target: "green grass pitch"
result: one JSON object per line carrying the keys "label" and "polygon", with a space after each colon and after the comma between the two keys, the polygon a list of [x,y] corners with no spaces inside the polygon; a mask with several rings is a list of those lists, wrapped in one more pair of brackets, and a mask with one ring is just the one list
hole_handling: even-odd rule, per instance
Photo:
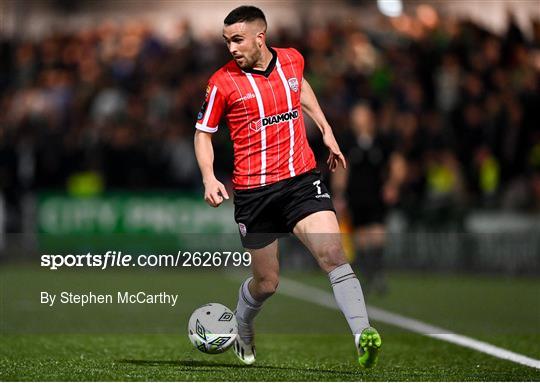
{"label": "green grass pitch", "polygon": [[[244,367],[230,351],[220,355],[205,355],[194,349],[189,342],[186,329],[188,317],[193,309],[207,302],[218,301],[234,309],[239,277],[216,271],[197,271],[180,272],[143,270],[98,272],[62,270],[54,273],[29,267],[3,265],[0,271],[0,330],[0,380],[144,381],[148,380],[187,381],[429,381],[540,381],[540,371],[421,335],[409,333],[395,327],[373,322],[383,335],[384,345],[378,366],[371,370],[361,370],[356,363],[354,346],[345,321],[339,312],[278,294],[270,299],[257,320],[257,361],[254,366]],[[539,282],[532,279],[467,276],[435,276],[395,273],[390,276],[390,293],[383,297],[368,297],[368,303],[476,338],[534,358],[540,359],[540,304],[538,300]],[[50,308],[37,303],[40,290],[58,291],[62,290],[103,292],[122,290],[164,291],[180,293],[178,307],[131,305],[122,305]],[[287,275],[295,280],[330,291],[324,274],[312,272]]]}

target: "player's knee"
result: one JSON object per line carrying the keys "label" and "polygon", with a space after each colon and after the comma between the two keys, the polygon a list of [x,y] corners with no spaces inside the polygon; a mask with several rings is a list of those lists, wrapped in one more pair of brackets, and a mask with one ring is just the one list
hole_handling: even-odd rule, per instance
{"label": "player's knee", "polygon": [[319,262],[320,266],[324,271],[329,272],[339,266],[347,262],[346,261],[342,246],[336,243],[337,244],[332,244],[325,247],[320,257]]}
{"label": "player's knee", "polygon": [[261,279],[256,282],[256,289],[258,297],[263,300],[269,297],[274,294],[277,290],[279,283],[279,278],[276,276],[271,276]]}

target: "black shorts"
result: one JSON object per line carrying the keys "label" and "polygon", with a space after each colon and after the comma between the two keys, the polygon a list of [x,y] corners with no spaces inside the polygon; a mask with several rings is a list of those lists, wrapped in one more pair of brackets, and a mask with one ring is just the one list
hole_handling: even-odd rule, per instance
{"label": "black shorts", "polygon": [[244,247],[248,249],[259,249],[268,245],[278,238],[286,235],[292,231],[296,223],[312,213],[329,210],[335,212],[330,195],[325,185],[321,180],[320,171],[312,170],[297,176],[265,186],[247,190],[234,190],[235,220],[238,224],[241,240]]}

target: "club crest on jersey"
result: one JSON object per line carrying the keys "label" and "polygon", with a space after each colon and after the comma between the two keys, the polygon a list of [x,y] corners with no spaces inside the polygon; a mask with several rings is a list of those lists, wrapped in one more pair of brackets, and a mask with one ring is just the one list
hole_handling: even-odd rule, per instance
{"label": "club crest on jersey", "polygon": [[255,122],[250,122],[250,128],[256,132],[260,131],[261,128],[271,126],[279,123],[286,122],[292,120],[297,119],[299,115],[298,111],[296,109],[294,110],[279,114],[268,116],[260,119]]}
{"label": "club crest on jersey", "polygon": [[240,223],[238,224],[240,232],[240,233],[245,237],[247,233],[247,229],[245,225],[246,224]]}
{"label": "club crest on jersey", "polygon": [[296,77],[295,77],[288,79],[288,83],[290,88],[295,92],[298,92],[299,86],[299,85],[298,81]]}

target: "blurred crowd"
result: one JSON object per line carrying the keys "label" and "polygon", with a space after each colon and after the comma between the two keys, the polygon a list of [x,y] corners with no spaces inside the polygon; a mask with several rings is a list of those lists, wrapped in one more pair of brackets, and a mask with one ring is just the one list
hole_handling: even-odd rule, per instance
{"label": "blurred crowd", "polygon": [[[377,133],[388,138],[407,161],[407,175],[398,205],[410,210],[453,211],[475,207],[540,211],[540,22],[533,23],[533,37],[526,37],[509,17],[507,33],[496,35],[471,22],[443,18],[430,7],[420,8],[414,14],[394,19],[384,19],[379,30],[366,30],[356,22],[330,23],[323,26],[303,25],[301,33],[270,29],[272,46],[295,46],[306,58],[305,73],[338,137],[342,137],[350,127],[350,109],[359,102],[368,102],[375,116]],[[195,38],[187,21],[180,21],[174,31],[166,36],[156,33],[145,23],[135,21],[122,24],[106,21],[95,27],[69,33],[58,31],[34,41],[0,39],[0,187],[9,208],[18,209],[22,195],[39,190],[60,189],[76,194],[88,194],[117,189],[168,189],[198,191],[201,185],[193,149],[194,122],[201,105],[208,76],[231,58],[219,34]],[[216,173],[226,182],[230,179],[232,168],[232,147],[225,127],[215,135]],[[308,125],[308,135],[323,169],[326,153],[317,130]]]}

